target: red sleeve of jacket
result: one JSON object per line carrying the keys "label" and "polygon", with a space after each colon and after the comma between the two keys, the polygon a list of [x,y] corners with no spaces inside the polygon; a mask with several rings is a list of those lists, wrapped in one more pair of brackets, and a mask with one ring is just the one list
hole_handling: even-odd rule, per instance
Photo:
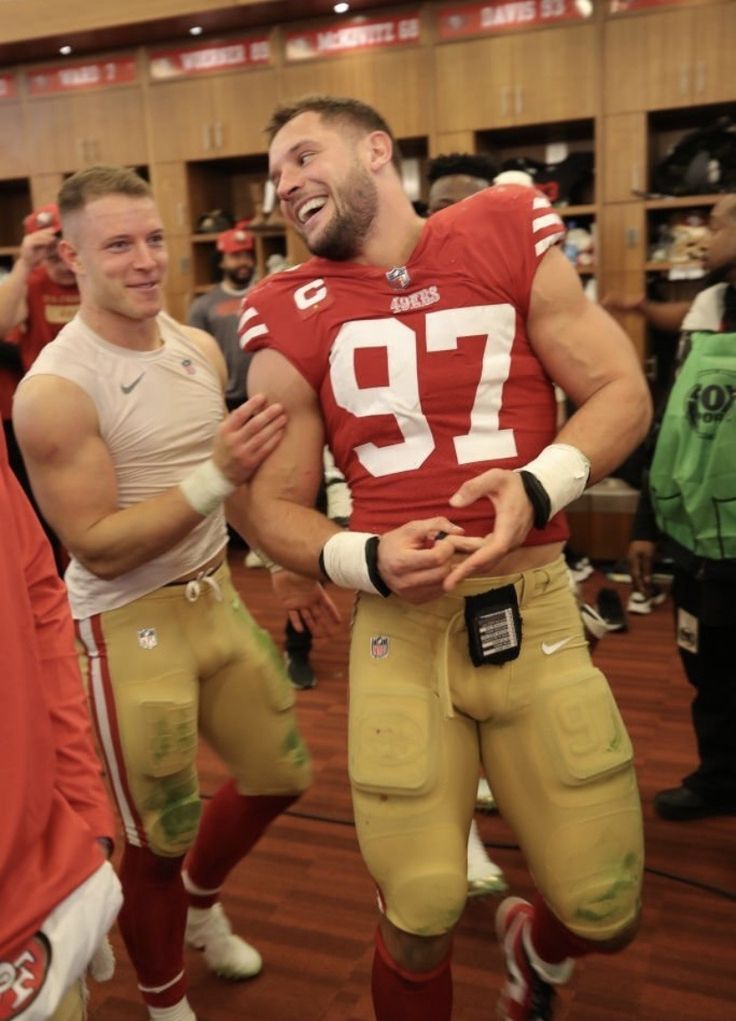
{"label": "red sleeve of jacket", "polygon": [[36,634],[36,649],[40,661],[43,690],[53,730],[56,761],[56,787],[74,810],[83,818],[95,836],[113,839],[115,824],[102,778],[101,764],[94,750],[89,714],[74,643],[74,631],[65,588],[56,571],[50,547],[31,507],[15,478],[8,472],[17,537]]}

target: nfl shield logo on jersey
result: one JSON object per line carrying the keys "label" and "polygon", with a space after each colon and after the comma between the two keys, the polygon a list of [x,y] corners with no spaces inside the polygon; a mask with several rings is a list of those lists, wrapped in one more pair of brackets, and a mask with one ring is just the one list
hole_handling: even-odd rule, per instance
{"label": "nfl shield logo on jersey", "polygon": [[382,659],[387,657],[389,649],[389,641],[387,636],[373,636],[371,639],[370,650],[372,658],[378,659]]}
{"label": "nfl shield logo on jersey", "polygon": [[140,647],[145,650],[152,650],[156,648],[158,643],[157,636],[155,628],[149,628],[142,628],[138,630],[137,634]]}

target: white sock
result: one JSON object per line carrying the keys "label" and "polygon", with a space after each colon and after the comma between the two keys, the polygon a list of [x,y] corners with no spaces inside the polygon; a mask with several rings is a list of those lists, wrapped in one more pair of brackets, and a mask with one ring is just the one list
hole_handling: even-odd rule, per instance
{"label": "white sock", "polygon": [[195,925],[209,917],[212,910],[212,906],[204,908],[198,908],[193,906],[189,906],[188,911],[188,922]]}
{"label": "white sock", "polygon": [[183,997],[179,1002],[169,1007],[148,1007],[149,1015],[151,1021],[196,1021],[196,1017],[186,997]]}
{"label": "white sock", "polygon": [[479,799],[482,798],[487,798],[491,797],[491,791],[487,778],[481,777],[478,782],[477,793],[476,797]]}

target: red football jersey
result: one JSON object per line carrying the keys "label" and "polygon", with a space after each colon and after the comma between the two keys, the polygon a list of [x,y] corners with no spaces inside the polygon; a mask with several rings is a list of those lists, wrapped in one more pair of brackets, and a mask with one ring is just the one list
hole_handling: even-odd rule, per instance
{"label": "red football jersey", "polygon": [[[241,344],[249,351],[271,346],[289,359],[319,395],[328,443],[351,488],[353,502],[352,529],[383,532],[411,520],[443,514],[476,536],[492,530],[493,506],[484,499],[465,509],[450,508],[448,500],[463,482],[492,467],[512,469],[530,461],[556,435],[554,388],[529,344],[525,328],[532,281],[542,254],[564,234],[563,224],[546,199],[531,188],[504,185],[483,191],[429,218],[406,266],[397,268],[393,285],[380,267],[316,258],[265,280],[245,297],[240,323]],[[557,515],[543,531],[532,531],[526,542],[536,544],[567,537],[565,521]]]}
{"label": "red football jersey", "polygon": [[0,616],[3,622],[2,662],[0,672],[0,767],[2,807],[0,825],[0,1015],[4,1017],[2,995],[8,988],[2,965],[32,936],[52,910],[103,864],[104,856],[95,838],[114,836],[115,826],[101,779],[101,767],[93,749],[90,721],[75,649],[73,628],[65,587],[56,572],[51,552],[38,521],[9,466],[3,437],[0,433]]}

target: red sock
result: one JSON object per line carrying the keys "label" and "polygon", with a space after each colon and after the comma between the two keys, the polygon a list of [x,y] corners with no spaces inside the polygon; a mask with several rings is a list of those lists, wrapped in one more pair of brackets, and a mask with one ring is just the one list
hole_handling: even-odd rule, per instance
{"label": "red sock", "polygon": [[532,945],[541,960],[549,964],[557,964],[568,958],[582,957],[592,952],[601,952],[600,944],[580,937],[563,925],[553,913],[541,896],[537,894],[534,900],[534,908],[530,936]]}
{"label": "red sock", "polygon": [[372,976],[372,991],[374,1011],[377,1021],[451,1021],[453,991],[450,965],[451,953],[430,972],[414,973],[405,970],[392,959],[386,947],[379,928],[376,932]]}
{"label": "red sock", "polygon": [[187,907],[186,896],[181,879],[181,857],[167,858],[155,855],[150,849],[126,845],[120,867],[120,877],[124,894],[124,902],[118,918],[120,930],[147,1004],[158,1007],[172,1006],[185,995],[183,949]]}
{"label": "red sock", "polygon": [[230,780],[221,787],[208,803],[203,814],[195,843],[187,855],[184,867],[193,884],[200,889],[215,892],[208,895],[189,894],[189,904],[199,908],[210,907],[218,898],[217,893],[231,869],[249,852],[272,820],[287,808],[299,796],[254,796],[242,795],[237,792],[234,780]]}

